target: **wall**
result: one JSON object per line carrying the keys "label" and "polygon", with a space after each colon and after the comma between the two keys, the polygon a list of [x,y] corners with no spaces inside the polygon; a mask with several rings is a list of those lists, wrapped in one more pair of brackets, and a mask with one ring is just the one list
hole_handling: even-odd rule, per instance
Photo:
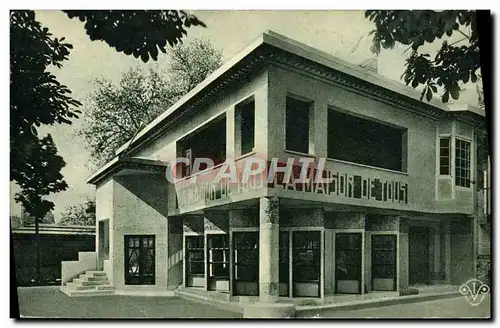
{"label": "wall", "polygon": [[[114,252],[113,261],[114,265],[113,272],[113,284],[119,290],[127,289],[132,290],[167,289],[168,242],[167,231],[168,226],[167,219],[167,184],[161,175],[143,175],[114,176],[113,201],[113,219],[111,225],[112,237],[110,241],[110,248]],[[124,264],[124,238],[125,234],[136,235],[155,235],[155,270],[156,276],[154,285],[125,285]]]}
{"label": "wall", "polygon": [[[78,260],[78,252],[93,252],[95,245],[95,235],[90,235],[40,234],[41,276],[42,284],[60,284],[62,261],[74,261]],[[17,286],[26,286],[32,284],[36,278],[36,236],[33,234],[24,234],[12,233],[12,248],[14,257],[11,263],[15,266]]]}
{"label": "wall", "polygon": [[[111,178],[96,186],[96,230],[99,234],[99,221],[108,220],[109,236],[109,251],[107,263],[103,263],[103,269],[108,277],[109,281],[113,281],[113,269],[112,271],[114,255],[115,252],[113,245],[114,241],[113,228],[114,221],[113,216],[114,185],[115,181]],[[102,258],[102,255],[98,252],[100,251],[99,238],[95,238],[95,249],[97,253],[98,260]]]}
{"label": "wall", "polygon": [[[442,203],[437,206],[435,201],[436,175],[436,132],[437,122],[431,119],[411,113],[403,109],[381,102],[360,94],[344,89],[325,80],[291,68],[284,68],[278,64],[274,64],[269,69],[269,125],[273,126],[268,135],[269,141],[268,153],[269,157],[277,157],[285,161],[289,156],[297,159],[303,156],[285,151],[285,102],[287,93],[306,99],[314,101],[314,108],[310,147],[311,157],[327,157],[327,112],[330,107],[340,109],[367,118],[381,121],[407,129],[407,139],[408,149],[407,160],[408,166],[407,173],[399,173],[392,171],[336,161],[327,161],[327,167],[329,171],[351,174],[359,174],[408,184],[408,204],[397,202],[369,201],[371,206],[383,208],[391,208],[416,211],[441,212],[472,211],[471,203],[465,199],[467,206],[457,209],[457,203]],[[313,201],[337,202],[355,205],[366,205],[367,199],[335,198],[317,194],[291,191],[281,191],[274,194],[278,196],[302,199]]]}
{"label": "wall", "polygon": [[[226,131],[220,131],[226,134],[226,151],[228,159],[234,158],[235,144],[235,105],[253,95],[255,100],[255,135],[267,135],[268,126],[267,121],[267,71],[264,70],[246,79],[244,84],[227,89],[220,93],[209,103],[200,108],[195,109],[196,113],[175,126],[162,136],[136,153],[135,157],[174,162],[177,156],[176,147],[176,141],[189,134],[212,119],[220,115],[225,113],[226,117]],[[267,138],[255,138],[255,151],[257,155],[265,158],[267,150]],[[175,208],[175,188],[172,184],[169,196],[169,214],[178,214]]]}
{"label": "wall", "polygon": [[474,257],[472,227],[473,221],[470,219],[464,218],[450,224],[451,269],[451,283],[455,285],[460,285],[475,277],[474,270]]}

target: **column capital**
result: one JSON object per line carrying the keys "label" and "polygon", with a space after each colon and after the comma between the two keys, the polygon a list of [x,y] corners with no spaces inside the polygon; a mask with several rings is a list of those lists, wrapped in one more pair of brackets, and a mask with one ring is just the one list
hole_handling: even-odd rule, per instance
{"label": "column capital", "polygon": [[261,197],[259,200],[260,205],[259,207],[260,211],[259,215],[260,219],[260,223],[268,223],[279,224],[279,197]]}

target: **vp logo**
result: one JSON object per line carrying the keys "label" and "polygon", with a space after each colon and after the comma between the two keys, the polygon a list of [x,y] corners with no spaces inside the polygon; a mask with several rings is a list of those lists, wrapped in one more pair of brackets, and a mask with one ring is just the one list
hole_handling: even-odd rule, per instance
{"label": "vp logo", "polygon": [[467,300],[472,306],[476,306],[480,304],[483,300],[485,296],[491,291],[488,285],[482,283],[480,280],[473,278],[468,281],[464,284],[460,286],[460,293],[465,296]]}

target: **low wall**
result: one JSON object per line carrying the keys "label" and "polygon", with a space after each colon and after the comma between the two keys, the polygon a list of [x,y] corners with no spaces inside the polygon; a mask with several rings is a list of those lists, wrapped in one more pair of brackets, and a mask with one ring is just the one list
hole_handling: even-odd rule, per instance
{"label": "low wall", "polygon": [[78,261],[65,261],[61,262],[61,284],[64,285],[68,282],[82,273],[88,270],[96,270],[97,264],[97,256],[96,252],[78,252]]}

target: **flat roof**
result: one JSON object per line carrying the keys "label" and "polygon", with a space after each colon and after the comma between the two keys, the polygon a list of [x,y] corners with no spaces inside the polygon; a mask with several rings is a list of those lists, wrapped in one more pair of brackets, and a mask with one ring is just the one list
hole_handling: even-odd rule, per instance
{"label": "flat roof", "polygon": [[[210,84],[214,82],[238,63],[244,59],[258,48],[264,45],[269,45],[332,69],[363,80],[373,85],[381,87],[415,100],[420,101],[421,92],[394,80],[387,78],[369,70],[343,60],[325,52],[272,31],[267,30],[236,55],[211,74],[204,80],[169,108],[136,134],[135,137],[128,141],[116,151],[116,157],[105,165],[87,180],[90,183],[96,175],[101,175],[119,162],[119,157],[128,148],[138,144],[147,139],[149,133],[168,121],[168,118],[187,103],[190,99],[208,89]],[[424,102],[437,110],[448,112],[455,111],[447,105],[442,103],[439,99],[434,98],[429,102]],[[470,105],[461,105],[467,107],[463,110],[481,116],[485,116],[484,110]]]}

